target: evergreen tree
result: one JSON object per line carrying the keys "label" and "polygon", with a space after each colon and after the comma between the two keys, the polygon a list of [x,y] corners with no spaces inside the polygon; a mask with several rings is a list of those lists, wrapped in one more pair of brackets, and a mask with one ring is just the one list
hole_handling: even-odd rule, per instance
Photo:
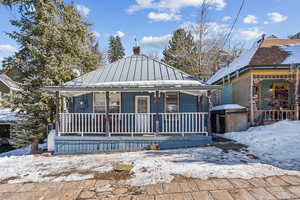
{"label": "evergreen tree", "polygon": [[163,57],[162,61],[170,65],[186,72],[191,73],[191,71],[193,63],[191,57],[195,55],[196,54],[196,50],[194,42],[194,38],[191,33],[184,30],[184,29],[180,28],[174,32],[172,38],[169,42],[169,44],[167,48],[163,50]]}
{"label": "evergreen tree", "polygon": [[114,62],[124,57],[125,53],[124,54],[124,49],[121,40],[122,39],[118,36],[110,36],[109,41],[108,58],[108,59],[110,63]]}
{"label": "evergreen tree", "polygon": [[20,80],[22,89],[13,100],[12,107],[24,116],[24,120],[17,124],[18,129],[14,138],[15,146],[20,147],[32,144],[32,151],[36,150],[37,145],[41,140],[45,138],[48,123],[52,123],[55,110],[54,96],[40,89],[46,86],[58,85],[75,77],[78,69],[82,73],[95,69],[99,63],[100,57],[97,49],[98,45],[95,41],[94,37],[89,28],[89,24],[83,21],[73,5],[66,5],[60,0],[9,0],[1,2],[10,6],[18,6],[21,18],[16,20],[11,20],[11,24],[19,30],[9,33],[9,36],[18,42],[20,49],[15,55],[5,60],[4,65],[5,68],[18,68],[22,73]]}

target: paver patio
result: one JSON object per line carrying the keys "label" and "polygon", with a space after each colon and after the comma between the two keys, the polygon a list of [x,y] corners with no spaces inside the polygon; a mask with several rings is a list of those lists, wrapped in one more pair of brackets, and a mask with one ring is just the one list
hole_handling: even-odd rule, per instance
{"label": "paver patio", "polygon": [[111,180],[87,180],[74,182],[40,183],[10,184],[0,184],[0,199],[7,200],[85,200],[89,199],[116,200],[251,200],[296,199],[300,199],[300,177],[296,176],[275,176],[273,177],[246,179],[211,179],[207,180],[193,179],[188,179],[178,180],[172,183],[166,183],[137,187],[132,187],[123,185]]}

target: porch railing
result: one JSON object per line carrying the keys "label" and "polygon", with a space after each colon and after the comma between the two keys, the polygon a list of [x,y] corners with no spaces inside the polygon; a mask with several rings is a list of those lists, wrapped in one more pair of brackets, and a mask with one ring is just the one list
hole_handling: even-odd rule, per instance
{"label": "porch railing", "polygon": [[295,110],[257,110],[256,113],[256,117],[258,120],[265,121],[272,121],[289,120],[294,120],[296,115],[296,114]]}
{"label": "porch railing", "polygon": [[[109,114],[109,135],[117,135],[119,134],[133,136],[137,134],[157,134],[161,135],[178,134],[183,136],[187,134],[207,134],[207,117],[208,113],[200,112],[195,112],[191,113],[159,113],[156,117],[156,113],[115,113]],[[106,118],[104,113],[60,113],[59,134],[68,135],[68,134],[85,136],[85,134],[106,135]]]}

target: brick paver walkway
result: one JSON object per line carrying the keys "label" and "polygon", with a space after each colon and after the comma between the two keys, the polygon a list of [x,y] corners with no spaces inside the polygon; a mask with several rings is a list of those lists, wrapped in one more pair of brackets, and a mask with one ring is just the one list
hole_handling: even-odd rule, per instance
{"label": "brick paver walkway", "polygon": [[116,181],[106,180],[89,180],[74,182],[44,183],[6,184],[0,185],[0,199],[3,200],[80,200],[88,199],[117,200],[263,200],[286,199],[300,199],[300,177],[294,176],[274,176],[274,177],[246,179],[211,179],[207,180],[191,179],[185,179],[173,183],[159,184],[140,187],[131,187],[118,184]]}

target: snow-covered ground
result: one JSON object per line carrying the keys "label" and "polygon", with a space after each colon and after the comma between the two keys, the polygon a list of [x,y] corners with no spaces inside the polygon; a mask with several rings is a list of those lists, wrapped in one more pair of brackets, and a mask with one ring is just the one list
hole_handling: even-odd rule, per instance
{"label": "snow-covered ground", "polygon": [[251,128],[244,132],[239,132],[227,133],[223,136],[225,137],[246,145],[249,146],[249,152],[259,157],[260,160],[266,163],[274,165],[283,168],[287,169],[300,170],[300,121],[281,121],[271,125],[255,127]]}
{"label": "snow-covered ground", "polygon": [[197,148],[169,150],[148,151],[104,154],[75,155],[67,156],[35,156],[31,155],[4,157],[0,157],[0,182],[6,180],[10,183],[24,182],[67,181],[87,179],[92,178],[99,173],[109,172],[113,170],[114,163],[128,164],[133,166],[131,171],[134,175],[130,179],[123,181],[123,183],[137,186],[172,181],[174,173],[189,177],[205,179],[210,177],[227,178],[249,178],[288,174],[293,175],[300,175],[299,167],[300,143],[299,135],[300,133],[300,122],[291,122],[283,121],[272,125],[252,128],[245,132],[224,134],[226,137],[234,139],[242,143],[249,145],[249,150],[252,154],[256,155],[261,159],[249,159],[245,152],[238,152],[230,151],[226,153],[214,146]]}
{"label": "snow-covered ground", "polygon": [[4,157],[0,158],[0,182],[6,179],[13,177],[8,183],[27,182],[62,181],[80,180],[83,179],[93,178],[96,172],[105,172],[113,170],[113,163],[130,164],[134,166],[132,170],[134,174],[133,178],[126,181],[123,183],[134,185],[143,185],[152,184],[160,182],[170,182],[173,178],[172,174],[180,174],[184,176],[205,179],[209,177],[232,178],[247,178],[268,176],[286,174],[293,174],[300,175],[300,172],[281,169],[246,158],[244,154],[236,152],[225,153],[221,150],[215,147],[206,147],[204,148],[182,149],[173,150],[155,151],[133,152],[127,153],[99,154],[64,156],[50,156],[52,157],[27,155],[27,156]]}

